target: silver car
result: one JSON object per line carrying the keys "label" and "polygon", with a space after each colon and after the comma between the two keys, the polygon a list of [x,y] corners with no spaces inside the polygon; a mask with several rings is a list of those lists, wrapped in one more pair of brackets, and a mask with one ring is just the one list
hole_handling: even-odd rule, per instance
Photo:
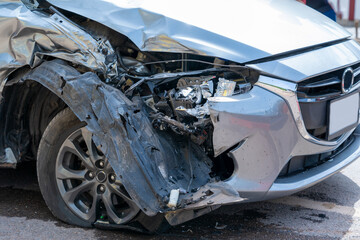
{"label": "silver car", "polygon": [[41,191],[46,203],[54,215],[63,221],[83,227],[124,228],[147,232],[160,232],[170,225],[176,225],[210,212],[222,205],[264,200],[291,194],[309,187],[329,177],[360,157],[359,99],[360,79],[360,45],[351,38],[350,34],[335,22],[294,0],[229,0],[225,1],[205,0],[190,1],[144,0],[127,1],[105,0],[0,0],[0,91],[1,95],[0,116],[0,167],[15,167],[23,161],[37,161],[38,178]]}

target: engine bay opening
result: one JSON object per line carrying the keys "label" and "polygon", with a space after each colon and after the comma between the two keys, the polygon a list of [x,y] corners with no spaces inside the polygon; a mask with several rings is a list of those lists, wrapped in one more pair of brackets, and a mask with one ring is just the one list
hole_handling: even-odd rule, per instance
{"label": "engine bay opening", "polygon": [[158,130],[187,137],[202,148],[209,157],[213,157],[212,135],[213,129],[213,125],[210,118],[209,103],[212,98],[225,97],[229,97],[238,94],[242,94],[250,91],[253,84],[257,81],[258,73],[245,67],[235,63],[217,58],[187,54],[167,53],[156,53],[140,52],[133,48],[118,48],[116,53],[119,64],[118,72],[118,76],[112,79],[107,79],[107,83],[123,91],[130,100],[135,96],[140,97],[147,108],[148,115],[152,122],[154,128]]}
{"label": "engine bay opening", "polygon": [[213,98],[228,97],[249,92],[258,77],[257,73],[241,65],[221,59],[187,54],[169,54],[136,52],[136,49],[117,49],[117,57],[120,64],[118,77],[108,82],[125,93],[130,100],[136,96],[140,98],[146,107],[148,116],[154,129],[170,134],[186,137],[201,148],[213,162],[213,167],[211,171],[211,177],[221,180],[225,180],[231,176],[234,170],[233,160],[225,154],[215,158],[213,150],[213,133],[214,127],[210,117],[209,102]]}

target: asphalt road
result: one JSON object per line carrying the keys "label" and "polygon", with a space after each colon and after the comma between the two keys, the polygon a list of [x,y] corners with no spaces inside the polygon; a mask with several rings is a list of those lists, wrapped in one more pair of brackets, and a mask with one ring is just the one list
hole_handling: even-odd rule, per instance
{"label": "asphalt road", "polygon": [[68,225],[59,221],[52,216],[41,197],[37,184],[35,167],[31,164],[26,164],[15,170],[0,170],[0,240],[21,239],[156,239],[284,239],[349,239],[360,238],[360,159],[346,169],[323,182],[307,190],[285,198],[265,202],[225,206],[212,213],[171,229],[168,233],[158,236],[149,236],[131,232],[117,231],[107,231],[95,229],[83,229]]}

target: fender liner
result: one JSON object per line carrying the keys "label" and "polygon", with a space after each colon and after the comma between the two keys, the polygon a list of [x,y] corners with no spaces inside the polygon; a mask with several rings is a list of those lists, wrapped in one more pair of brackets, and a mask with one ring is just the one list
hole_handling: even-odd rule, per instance
{"label": "fender liner", "polygon": [[[210,179],[209,174],[211,166],[210,161],[202,150],[188,139],[176,139],[172,136],[167,136],[155,130],[147,116],[140,101],[130,101],[121,91],[102,82],[95,73],[89,72],[81,74],[75,69],[69,66],[63,60],[55,60],[49,62],[45,62],[24,76],[22,81],[30,80],[37,81],[61,98],[72,110],[80,120],[87,123],[87,128],[94,134],[93,139],[96,145],[100,147],[112,166],[115,172],[120,178],[132,198],[147,215],[153,216],[160,212],[169,210],[166,205],[171,189],[187,188],[196,189],[206,184]],[[193,172],[187,164],[187,159],[192,162]],[[196,178],[189,182],[191,171]]]}

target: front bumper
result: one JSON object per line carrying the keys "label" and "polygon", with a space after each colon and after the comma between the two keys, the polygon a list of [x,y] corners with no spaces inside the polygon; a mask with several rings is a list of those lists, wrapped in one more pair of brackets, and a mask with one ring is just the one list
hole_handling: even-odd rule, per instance
{"label": "front bumper", "polygon": [[278,179],[274,182],[272,186],[263,199],[268,199],[281,197],[287,195],[300,191],[309,187],[329,177],[338,172],[345,167],[360,157],[360,127],[359,125],[353,134],[354,139],[352,143],[342,152],[330,161],[324,163],[316,167],[299,174],[297,174],[287,178]]}
{"label": "front bumper", "polygon": [[[224,182],[233,187],[245,201],[257,201],[291,194],[311,186],[329,177],[360,157],[360,128],[353,129],[334,141],[325,141],[311,136],[306,130],[296,94],[296,84],[261,76],[258,82],[250,93],[224,98],[214,98],[210,103],[211,115],[214,126],[214,145],[215,155],[228,154],[234,161],[235,168],[232,176]],[[291,158],[299,156],[318,154],[334,151],[351,135],[355,140],[333,159],[311,169],[289,177],[279,179],[278,177],[281,171]]]}

